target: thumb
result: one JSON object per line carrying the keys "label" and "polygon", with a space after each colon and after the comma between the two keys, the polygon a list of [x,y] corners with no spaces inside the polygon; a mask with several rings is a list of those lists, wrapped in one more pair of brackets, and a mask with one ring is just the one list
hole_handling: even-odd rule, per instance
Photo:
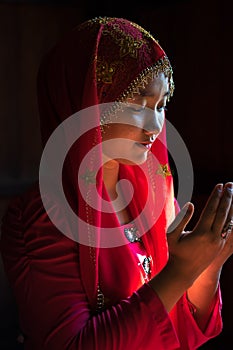
{"label": "thumb", "polygon": [[192,218],[194,210],[194,206],[191,202],[187,202],[180,211],[175,218],[168,228],[167,233],[170,234],[172,234],[178,237],[173,237],[175,238],[179,238],[179,237],[184,230],[191,218]]}

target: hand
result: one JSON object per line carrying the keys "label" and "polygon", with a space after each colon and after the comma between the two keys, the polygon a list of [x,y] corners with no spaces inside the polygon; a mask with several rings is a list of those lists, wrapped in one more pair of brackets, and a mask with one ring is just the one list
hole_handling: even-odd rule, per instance
{"label": "hand", "polygon": [[[232,252],[233,233],[230,233],[226,239],[222,238],[221,234],[226,221],[232,216],[232,199],[233,191],[229,188],[233,188],[233,183],[227,183],[224,187],[220,184],[215,186],[209,198],[197,224],[193,230],[189,232],[183,231],[193,215],[194,207],[192,203],[187,203],[183,208],[169,227],[167,235],[169,254],[168,261],[164,268],[154,277],[148,282],[157,294],[168,312],[169,312],[185,291],[189,290],[193,299],[193,294],[200,295],[200,292],[193,293],[193,290],[201,290],[201,298],[203,301],[203,289],[197,288],[203,281],[203,273],[214,276],[211,289],[209,295],[215,293],[219,272],[217,268]],[[202,306],[204,314],[208,308],[209,303],[206,308]],[[206,284],[206,277],[204,279]]]}
{"label": "hand", "polygon": [[227,183],[224,187],[221,185],[216,185],[209,198],[197,224],[191,232],[184,232],[185,227],[190,220],[193,214],[194,208],[191,203],[187,203],[175,219],[169,229],[169,233],[167,234],[169,251],[169,258],[168,265],[179,275],[191,285],[196,278],[209,266],[213,264],[220,267],[233,252],[233,233],[228,234],[226,239],[222,238],[221,233],[226,222],[233,218],[232,197],[233,192],[232,187],[233,183]]}
{"label": "hand", "polygon": [[[226,234],[224,247],[223,248],[220,253],[214,260],[211,264],[210,267],[212,270],[216,271],[220,269],[221,269],[222,266],[233,253],[233,232]],[[226,228],[230,222],[233,218],[233,199],[231,203],[231,204],[226,221],[225,222],[224,227]],[[224,229],[222,230],[225,232],[226,232]]]}

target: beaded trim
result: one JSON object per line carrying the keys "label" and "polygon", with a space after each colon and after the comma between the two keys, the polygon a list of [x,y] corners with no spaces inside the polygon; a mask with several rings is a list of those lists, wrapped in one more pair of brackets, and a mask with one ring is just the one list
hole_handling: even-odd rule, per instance
{"label": "beaded trim", "polygon": [[175,86],[174,85],[172,68],[169,60],[167,56],[165,56],[159,60],[152,66],[148,67],[139,74],[136,79],[133,80],[128,87],[120,96],[116,101],[112,103],[111,107],[107,110],[101,115],[100,125],[108,124],[107,123],[111,122],[111,117],[116,117],[116,112],[122,110],[122,103],[128,98],[133,98],[135,95],[140,93],[140,89],[143,88],[160,73],[164,73],[165,77],[167,77],[169,81],[170,93],[168,97],[168,102],[173,95]]}
{"label": "beaded trim", "polygon": [[94,24],[106,24],[115,20],[114,18],[110,17],[104,17],[98,16],[100,17],[95,17],[91,19],[87,20],[79,25],[79,30],[81,30],[87,27],[91,27]]}
{"label": "beaded trim", "polygon": [[104,301],[105,303],[104,296],[104,295],[101,290],[99,285],[98,283],[97,290],[97,299],[96,310],[97,312],[101,311],[104,307]]}

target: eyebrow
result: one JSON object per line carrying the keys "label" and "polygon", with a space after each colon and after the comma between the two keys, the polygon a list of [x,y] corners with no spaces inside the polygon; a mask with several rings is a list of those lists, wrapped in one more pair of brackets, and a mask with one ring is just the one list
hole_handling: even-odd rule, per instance
{"label": "eyebrow", "polygon": [[[165,92],[163,96],[163,97],[170,96],[170,90],[169,90]],[[144,92],[145,94],[146,90],[142,90],[141,92],[140,90],[140,95],[144,96],[143,95]],[[145,96],[152,96],[153,98],[154,94],[148,94],[146,93]]]}

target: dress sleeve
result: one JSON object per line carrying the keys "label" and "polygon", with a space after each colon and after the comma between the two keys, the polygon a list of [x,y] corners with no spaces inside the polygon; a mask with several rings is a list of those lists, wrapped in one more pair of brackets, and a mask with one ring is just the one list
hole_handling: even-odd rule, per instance
{"label": "dress sleeve", "polygon": [[[182,297],[176,304],[172,311],[170,313],[171,318],[180,342],[180,349],[198,349],[201,345],[205,343],[210,339],[215,337],[221,333],[223,327],[221,314],[222,308],[222,301],[220,285],[218,287],[215,297],[213,301],[212,309],[206,328],[204,332],[199,328],[194,318],[195,310],[194,305],[188,300],[186,292]],[[176,198],[174,200],[175,213],[178,214],[180,210],[179,204]]]}
{"label": "dress sleeve", "polygon": [[170,313],[171,318],[180,342],[180,349],[198,349],[202,345],[212,338],[213,338],[220,334],[222,330],[222,316],[221,318],[222,302],[220,286],[219,284],[213,303],[211,313],[209,316],[208,322],[204,331],[199,328],[195,320],[194,316],[195,312],[195,308],[191,302],[187,299],[186,292],[177,303],[173,309]]}
{"label": "dress sleeve", "polygon": [[[31,206],[29,218],[22,228],[22,213],[16,204],[9,209],[4,218],[2,226],[1,251],[6,272],[13,290],[18,308],[20,326],[25,338],[25,350],[49,350],[53,349],[60,350],[143,350],[188,349],[182,346],[187,340],[191,345],[190,349],[194,349],[193,344],[201,343],[217,333],[214,321],[219,320],[217,301],[213,316],[205,335],[199,330],[191,314],[187,301],[183,298],[177,303],[175,314],[169,315],[157,295],[149,285],[145,284],[129,297],[101,312],[94,314],[90,309],[80,275],[79,264],[78,244],[57,231],[48,218],[39,208]],[[178,325],[185,325],[192,340],[182,339],[182,331]]]}

